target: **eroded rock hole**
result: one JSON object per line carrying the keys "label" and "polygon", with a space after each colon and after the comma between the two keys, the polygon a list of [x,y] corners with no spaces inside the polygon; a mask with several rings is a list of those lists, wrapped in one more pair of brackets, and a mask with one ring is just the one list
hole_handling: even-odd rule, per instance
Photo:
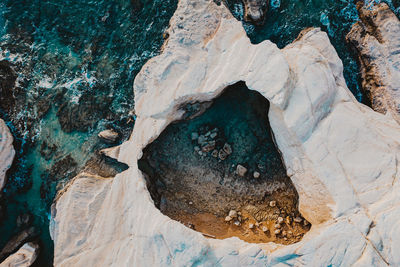
{"label": "eroded rock hole", "polygon": [[144,153],[139,165],[147,180],[148,188],[157,207],[166,215],[208,236],[222,239],[235,236],[248,242],[274,242],[288,244],[299,241],[311,226],[298,212],[298,195],[291,181],[287,176],[279,153],[274,144],[268,118],[269,102],[258,93],[247,89],[245,83],[240,82],[227,88],[213,103],[191,104],[182,107],[188,114],[184,120],[170,124],[158,138],[144,149]]}

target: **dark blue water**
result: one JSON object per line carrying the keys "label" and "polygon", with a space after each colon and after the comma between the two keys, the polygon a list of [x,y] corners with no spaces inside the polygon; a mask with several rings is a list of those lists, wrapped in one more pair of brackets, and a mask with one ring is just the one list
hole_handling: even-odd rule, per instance
{"label": "dark blue water", "polygon": [[[123,137],[120,141],[127,137],[133,126],[129,112],[134,106],[132,87],[135,76],[148,59],[158,54],[163,41],[162,35],[176,7],[177,0],[20,0],[2,0],[0,4],[0,60],[7,60],[15,71],[18,78],[14,89],[15,105],[0,108],[0,116],[6,120],[16,140],[17,157],[9,176],[9,180],[3,194],[7,208],[6,218],[0,224],[0,249],[14,235],[23,229],[16,227],[16,217],[20,214],[30,212],[34,217],[33,225],[38,229],[42,250],[36,266],[52,265],[53,249],[48,230],[49,209],[57,189],[75,175],[95,151],[105,146],[96,137],[98,132],[109,127],[119,130]],[[344,37],[358,17],[352,0],[271,0],[271,7],[264,26],[256,27],[247,23],[242,23],[253,43],[258,43],[269,38],[281,48],[293,41],[303,28],[314,26],[320,27],[327,32],[344,63],[346,82],[359,101],[364,101],[360,90],[358,70],[354,55],[344,41]],[[229,0],[229,6],[236,17],[241,20],[243,16],[243,7],[240,0]],[[53,166],[66,161],[71,168],[56,171]],[[393,1],[392,6],[398,7],[400,1]]]}

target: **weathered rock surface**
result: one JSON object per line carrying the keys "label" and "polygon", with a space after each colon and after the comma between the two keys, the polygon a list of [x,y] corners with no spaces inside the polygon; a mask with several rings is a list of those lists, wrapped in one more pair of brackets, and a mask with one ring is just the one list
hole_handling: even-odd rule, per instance
{"label": "weathered rock surface", "polygon": [[15,155],[15,151],[13,147],[13,138],[8,128],[5,123],[1,118],[0,121],[0,192],[4,186],[5,182],[6,174],[7,170],[10,168],[13,161]]}
{"label": "weathered rock surface", "polygon": [[0,262],[0,267],[28,267],[32,265],[36,259],[38,255],[39,251],[39,245],[38,245],[34,243],[31,242],[24,244],[18,251],[11,255],[7,258],[1,263]]}
{"label": "weathered rock surface", "polygon": [[261,25],[263,24],[265,20],[265,16],[268,9],[269,4],[269,0],[242,0],[244,5],[244,19],[247,21],[252,22],[257,25]]}
{"label": "weathered rock surface", "polygon": [[361,21],[353,25],[352,29],[346,37],[348,42],[354,47],[357,52],[361,69],[362,81],[362,87],[370,100],[374,110],[384,114],[388,113],[392,116],[400,123],[400,44],[400,21],[386,3],[366,7],[360,0],[357,5]]}
{"label": "weathered rock surface", "polygon": [[[400,153],[400,126],[391,117],[382,115],[357,102],[346,86],[343,76],[343,66],[326,34],[317,29],[307,29],[297,41],[281,50],[268,40],[254,46],[247,37],[240,22],[233,18],[224,5],[217,6],[213,1],[181,0],[168,30],[169,38],[163,47],[163,53],[147,62],[135,80],[135,107],[137,118],[131,138],[119,147],[106,153],[129,165],[129,169],[117,175],[112,180],[81,177],[73,182],[58,199],[52,213],[51,231],[55,244],[55,266],[168,266],[189,266],[193,265],[210,266],[271,266],[278,265],[313,266],[373,266],[400,265],[398,250],[400,246],[400,203],[398,165]],[[299,208],[302,214],[313,226],[300,242],[288,246],[273,244],[250,244],[235,238],[222,240],[210,239],[163,215],[154,205],[146,186],[143,174],[138,170],[137,161],[141,158],[143,148],[158,137],[168,124],[185,116],[180,108],[186,104],[213,100],[228,86],[239,81],[245,81],[248,88],[257,91],[270,101],[269,117],[276,143],[282,154],[288,173],[299,193]]]}

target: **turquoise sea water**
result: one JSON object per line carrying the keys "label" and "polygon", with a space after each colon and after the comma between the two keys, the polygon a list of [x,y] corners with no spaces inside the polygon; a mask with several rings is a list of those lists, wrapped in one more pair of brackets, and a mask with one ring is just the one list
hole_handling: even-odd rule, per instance
{"label": "turquoise sea water", "polygon": [[[49,208],[56,191],[56,185],[61,186],[81,168],[94,151],[103,147],[96,136],[99,131],[111,126],[121,131],[126,139],[133,125],[128,123],[130,110],[134,107],[132,87],[134,78],[144,63],[159,52],[162,42],[162,35],[176,7],[177,0],[142,0],[142,7],[134,0],[3,0],[0,4],[0,60],[8,60],[16,71],[19,90],[15,93],[18,99],[17,104],[12,111],[0,110],[0,116],[6,120],[16,138],[17,159],[10,173],[8,183],[3,193],[7,210],[6,217],[0,224],[0,249],[15,234],[22,230],[15,225],[17,214],[29,212],[34,215],[34,226],[40,231],[39,238],[43,248],[36,266],[51,265],[53,249],[48,230]],[[346,80],[350,89],[360,101],[364,101],[359,85],[358,70],[354,55],[344,41],[344,37],[358,17],[352,0],[272,0],[265,25],[259,28],[244,22],[244,27],[254,44],[269,39],[283,47],[293,41],[303,28],[314,26],[320,27],[327,32],[344,63]],[[76,164],[75,168],[56,173],[53,177],[49,177],[55,164],[70,156]],[[238,19],[243,19],[243,7],[240,0],[229,0],[229,7]],[[399,1],[392,0],[391,4],[398,14]]]}

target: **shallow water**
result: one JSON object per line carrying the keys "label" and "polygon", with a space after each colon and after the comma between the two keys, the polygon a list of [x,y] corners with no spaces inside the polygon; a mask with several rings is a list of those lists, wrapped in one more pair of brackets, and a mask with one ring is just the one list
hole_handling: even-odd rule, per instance
{"label": "shallow water", "polygon": [[[15,221],[18,214],[30,212],[34,215],[34,224],[40,232],[42,251],[36,266],[51,266],[53,250],[48,230],[50,216],[49,209],[56,191],[56,185],[65,183],[89,158],[93,151],[105,146],[96,137],[97,133],[111,125],[127,137],[133,125],[127,123],[130,118],[129,112],[134,106],[132,87],[134,77],[146,61],[157,54],[162,43],[162,35],[176,7],[177,0],[143,0],[143,10],[137,7],[134,0],[63,0],[3,0],[0,4],[0,60],[10,60],[17,71],[18,101],[11,111],[0,110],[0,116],[6,120],[16,139],[17,159],[10,173],[9,180],[3,194],[6,200],[7,212],[5,220],[0,224],[0,249],[15,234],[21,230],[16,227]],[[358,70],[355,58],[344,41],[344,37],[358,17],[352,0],[271,0],[271,7],[264,26],[258,28],[244,22],[245,28],[253,43],[258,43],[269,38],[281,48],[293,41],[302,29],[311,26],[321,27],[328,34],[344,63],[346,82],[359,101],[364,101],[358,82]],[[76,168],[57,175],[55,181],[48,177],[53,164],[69,155],[76,161]],[[240,0],[229,0],[229,6],[238,20],[243,18],[243,7]],[[41,152],[41,147],[44,142],[49,146],[57,145],[54,153],[49,152],[47,159]],[[399,15],[399,0],[392,3]],[[65,114],[72,114],[69,119]]]}

